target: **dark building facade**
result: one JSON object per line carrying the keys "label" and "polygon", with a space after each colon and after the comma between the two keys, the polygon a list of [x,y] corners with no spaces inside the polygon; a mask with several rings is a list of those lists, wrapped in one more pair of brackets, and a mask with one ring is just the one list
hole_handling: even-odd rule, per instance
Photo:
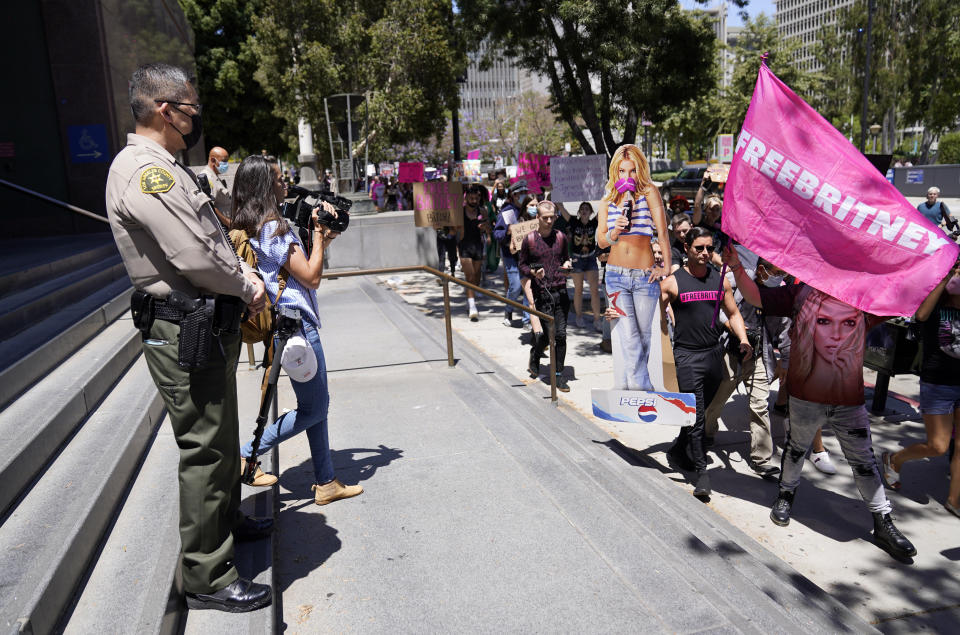
{"label": "dark building facade", "polygon": [[[193,36],[176,0],[42,0],[7,4],[0,48],[4,62],[2,114],[0,118],[0,178],[98,214],[104,214],[104,192],[109,163],[126,142],[126,135],[135,129],[127,98],[128,80],[137,66],[151,61],[167,62],[194,71]],[[5,221],[5,238],[107,231],[107,226],[0,184],[0,211]],[[204,163],[202,142],[184,159],[190,163]]]}

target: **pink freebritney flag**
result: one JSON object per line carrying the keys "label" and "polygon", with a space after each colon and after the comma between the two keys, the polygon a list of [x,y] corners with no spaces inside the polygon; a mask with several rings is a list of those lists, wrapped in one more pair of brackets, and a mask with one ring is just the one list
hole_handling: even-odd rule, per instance
{"label": "pink freebritney flag", "polygon": [[755,90],[739,136],[726,186],[722,227],[735,240],[810,285],[853,306],[878,316],[912,316],[923,300],[946,274],[957,258],[958,246],[911,205],[848,140],[762,64]]}

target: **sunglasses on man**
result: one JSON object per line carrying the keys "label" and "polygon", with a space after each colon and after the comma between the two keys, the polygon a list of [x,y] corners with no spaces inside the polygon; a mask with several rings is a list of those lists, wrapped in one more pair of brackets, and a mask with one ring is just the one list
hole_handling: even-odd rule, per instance
{"label": "sunglasses on man", "polygon": [[705,249],[709,253],[714,253],[714,245],[710,245],[697,245],[693,246],[693,247],[697,253],[702,253]]}

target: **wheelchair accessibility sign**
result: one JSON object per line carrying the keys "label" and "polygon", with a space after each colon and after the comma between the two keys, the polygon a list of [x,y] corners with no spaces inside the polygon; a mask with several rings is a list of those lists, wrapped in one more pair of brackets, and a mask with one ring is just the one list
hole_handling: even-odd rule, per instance
{"label": "wheelchair accessibility sign", "polygon": [[92,125],[68,126],[68,135],[71,159],[71,163],[110,162],[110,156],[106,128],[104,124],[90,124]]}

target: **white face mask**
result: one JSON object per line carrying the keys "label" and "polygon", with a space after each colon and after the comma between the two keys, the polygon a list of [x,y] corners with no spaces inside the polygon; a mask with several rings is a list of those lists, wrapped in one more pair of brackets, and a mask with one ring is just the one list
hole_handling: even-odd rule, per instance
{"label": "white face mask", "polygon": [[773,288],[778,287],[781,285],[785,277],[781,275],[779,276],[769,276],[763,283],[764,286]]}

